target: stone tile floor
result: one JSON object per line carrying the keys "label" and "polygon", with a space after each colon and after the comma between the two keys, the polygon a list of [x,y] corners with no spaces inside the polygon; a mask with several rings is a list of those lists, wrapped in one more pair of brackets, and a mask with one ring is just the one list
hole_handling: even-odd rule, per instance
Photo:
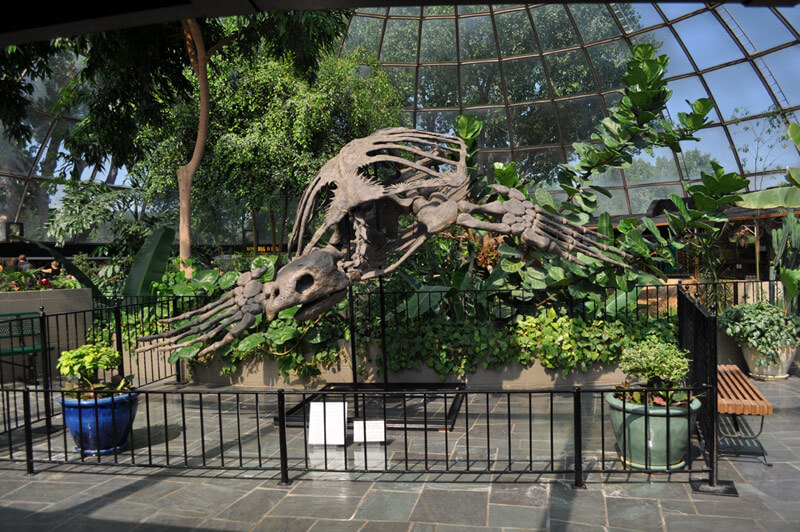
{"label": "stone tile floor", "polygon": [[[776,413],[767,419],[761,440],[775,466],[769,468],[754,457],[724,457],[720,463],[720,478],[735,481],[739,498],[693,493],[684,474],[658,475],[588,473],[585,489],[572,489],[569,476],[520,474],[451,474],[383,472],[327,472],[293,473],[291,486],[281,486],[276,471],[255,469],[238,471],[152,468],[90,464],[37,464],[37,475],[27,476],[20,463],[0,462],[0,530],[182,530],[390,531],[567,530],[800,530],[800,378],[794,373],[787,382],[756,383],[773,404]],[[489,431],[484,422],[482,429],[503,441],[507,433],[493,423]],[[515,445],[525,448],[524,422],[516,431]],[[466,422],[479,431],[481,413]],[[565,457],[571,453],[565,440],[559,452]],[[291,436],[296,446],[302,435],[300,430]],[[503,445],[497,445],[493,459],[500,458]],[[547,436],[543,442],[534,438],[537,449],[550,441]],[[597,429],[591,422],[586,429],[591,436]],[[230,430],[223,415],[223,432]],[[210,422],[219,426],[219,418]]]}

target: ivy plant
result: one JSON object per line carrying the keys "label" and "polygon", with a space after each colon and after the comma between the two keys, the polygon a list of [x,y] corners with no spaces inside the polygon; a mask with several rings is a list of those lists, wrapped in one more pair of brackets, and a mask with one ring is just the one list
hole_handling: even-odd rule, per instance
{"label": "ivy plant", "polygon": [[796,346],[800,337],[800,316],[784,313],[782,308],[765,301],[756,303],[738,305],[727,309],[718,317],[718,326],[741,346],[748,345],[757,351],[760,356],[756,359],[756,365],[762,367],[779,364],[778,349],[786,347]]}

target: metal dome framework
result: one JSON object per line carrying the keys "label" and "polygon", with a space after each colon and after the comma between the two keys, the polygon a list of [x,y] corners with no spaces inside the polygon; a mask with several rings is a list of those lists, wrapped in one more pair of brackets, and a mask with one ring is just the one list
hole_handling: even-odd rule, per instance
{"label": "metal dome framework", "polygon": [[697,180],[712,158],[750,179],[752,188],[766,188],[782,180],[780,168],[800,164],[800,155],[783,137],[788,121],[800,121],[800,7],[747,7],[737,4],[670,3],[604,4],[521,4],[371,8],[356,9],[339,52],[344,55],[359,49],[376,56],[406,97],[409,122],[419,128],[448,133],[458,113],[473,113],[485,122],[481,143],[481,162],[488,173],[494,161],[516,161],[521,174],[558,195],[553,171],[557,164],[574,160],[573,141],[588,141],[595,125],[618,100],[619,80],[632,44],[650,43],[671,58],[667,78],[674,93],[667,110],[670,119],[686,108],[684,101],[709,96],[716,105],[711,117],[718,124],[700,133],[701,142],[687,144],[682,154],[675,155],[667,149],[637,156],[630,170],[609,170],[595,180],[613,193],[611,199],[600,196],[600,210],[623,215],[644,213],[651,202],[674,192],[683,195],[683,183]]}

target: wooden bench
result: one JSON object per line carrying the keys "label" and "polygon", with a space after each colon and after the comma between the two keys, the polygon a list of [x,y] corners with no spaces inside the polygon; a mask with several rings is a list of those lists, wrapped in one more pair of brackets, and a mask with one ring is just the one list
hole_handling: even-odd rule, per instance
{"label": "wooden bench", "polygon": [[[35,359],[42,352],[39,314],[35,312],[25,312],[21,313],[0,314],[0,354],[0,363],[23,368],[29,372],[27,377],[23,376],[26,380],[30,379],[30,383],[37,385]],[[18,356],[22,356],[25,362],[19,363],[12,359]],[[53,346],[47,345],[48,353],[52,350]],[[3,358],[11,358],[11,360],[3,360]]]}
{"label": "wooden bench", "polygon": [[[758,438],[763,430],[764,416],[773,414],[773,406],[736,365],[718,365],[717,370],[717,413],[732,415],[736,433],[725,433],[720,428],[720,435],[724,438],[741,438],[754,440],[760,448],[759,454],[763,457],[765,464],[771,465],[766,458],[766,453]],[[742,434],[737,417],[741,415],[748,415],[761,416],[761,425],[757,434],[753,435]],[[731,451],[732,454],[754,454],[740,451],[737,452]],[[720,452],[725,452],[720,447]]]}

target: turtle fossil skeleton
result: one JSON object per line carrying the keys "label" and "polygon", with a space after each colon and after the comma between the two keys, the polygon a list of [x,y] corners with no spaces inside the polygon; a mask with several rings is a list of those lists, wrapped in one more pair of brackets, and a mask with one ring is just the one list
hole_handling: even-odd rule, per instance
{"label": "turtle fossil skeleton", "polygon": [[[139,346],[138,352],[150,350],[168,351],[204,342],[196,358],[203,360],[242,335],[262,312],[271,322],[281,310],[299,305],[295,320],[314,319],[332,308],[345,297],[347,288],[353,283],[392,273],[430,237],[454,225],[519,236],[522,242],[580,265],[584,264],[578,254],[624,268],[630,256],[602,242],[605,237],[556,215],[529,201],[520,191],[495,184],[492,190],[508,199],[479,205],[466,200],[470,183],[467,165],[467,147],[463,140],[455,136],[403,128],[389,128],[350,142],[320,170],[301,197],[289,249],[296,254],[277,274],[272,282],[259,281],[266,268],[241,274],[235,287],[217,300],[203,307],[162,321],[168,323],[190,320],[185,324],[163,333],[140,338],[139,342],[154,342]],[[401,227],[400,215],[411,215],[414,221]],[[309,236],[311,226],[323,211],[320,226]],[[400,254],[392,264],[385,264],[390,253]]]}

